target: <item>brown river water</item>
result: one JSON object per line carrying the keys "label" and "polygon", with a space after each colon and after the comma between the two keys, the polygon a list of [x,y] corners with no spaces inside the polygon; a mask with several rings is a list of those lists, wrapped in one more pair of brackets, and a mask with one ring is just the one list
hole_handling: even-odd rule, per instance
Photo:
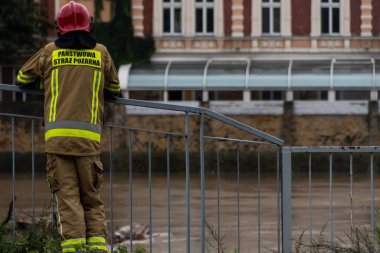
{"label": "brown river water", "polygon": [[[236,174],[228,173],[220,175],[220,235],[224,236],[223,241],[228,253],[238,247],[238,221],[240,225],[240,252],[270,252],[277,249],[277,209],[276,180],[275,175],[262,175],[260,180],[261,186],[260,193],[258,189],[258,181],[256,175],[248,174],[240,174],[240,183],[238,187]],[[353,187],[353,199],[351,204],[349,178],[348,174],[341,173],[333,175],[333,222],[334,237],[344,238],[346,233],[350,232],[350,224],[351,206],[355,225],[370,225],[370,179],[367,173],[355,175]],[[166,174],[152,173],[152,224],[153,252],[168,252],[168,199]],[[186,252],[186,188],[185,175],[171,175],[170,182],[170,224],[171,252]],[[308,175],[299,173],[293,175],[292,183],[293,230],[292,238],[297,239],[304,229],[306,238],[309,234],[309,227],[310,215],[308,211],[309,200]],[[324,229],[327,239],[329,230],[329,178],[328,174],[313,175],[312,184],[312,231],[315,236]],[[115,173],[113,177],[113,207],[114,231],[121,227],[129,224],[129,174]],[[133,207],[132,212],[134,224],[149,224],[149,194],[148,175],[135,173],[133,177],[132,190]],[[190,181],[190,230],[191,234],[190,241],[191,252],[200,252],[201,218],[201,200],[200,181],[198,175],[192,173]],[[16,174],[16,182],[15,186],[17,198],[16,204],[17,216],[30,214],[32,210],[32,186],[31,173]],[[205,177],[205,211],[206,221],[216,229],[217,225],[217,182],[215,173]],[[4,219],[8,210],[9,203],[12,198],[12,174],[0,174],[0,221]],[[35,203],[37,216],[48,205],[51,197],[43,174],[37,174],[35,182]],[[105,175],[103,186],[102,196],[105,203],[108,221],[110,217],[109,176]],[[375,175],[374,203],[376,212],[379,205],[380,179]],[[142,241],[133,241],[134,245],[141,244],[149,250],[149,239]],[[206,244],[215,242],[210,235],[210,231],[206,228]],[[240,218],[238,214],[238,190],[239,188]],[[258,213],[260,213],[260,224],[258,220]],[[259,225],[261,230],[260,235],[258,231]]]}

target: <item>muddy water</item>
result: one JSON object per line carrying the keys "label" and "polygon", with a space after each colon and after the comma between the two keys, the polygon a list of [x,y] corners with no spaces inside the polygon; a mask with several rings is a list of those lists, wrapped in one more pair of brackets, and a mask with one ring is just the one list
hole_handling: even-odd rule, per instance
{"label": "muddy water", "polygon": [[[220,185],[220,235],[224,237],[223,242],[229,253],[238,247],[238,233],[240,237],[240,252],[268,252],[272,249],[277,249],[276,178],[272,175],[263,175],[260,180],[261,188],[258,192],[258,181],[256,175],[240,175],[240,185],[237,184],[236,174],[221,174]],[[293,210],[293,238],[297,238],[306,229],[305,237],[309,235],[309,223],[313,226],[312,230],[313,234],[319,234],[325,225],[325,233],[328,238],[329,227],[329,179],[327,174],[313,175],[311,191],[312,214],[308,213],[308,176],[303,174],[295,174],[293,178],[293,198],[292,202]],[[333,222],[334,236],[344,237],[344,232],[350,232],[350,206],[353,207],[353,217],[356,225],[365,225],[370,223],[370,180],[367,174],[356,175],[354,179],[353,201],[351,205],[349,183],[349,177],[345,174],[338,174],[333,176]],[[167,179],[166,175],[160,174],[152,174],[152,222],[153,252],[168,252],[168,202]],[[184,175],[172,175],[170,179],[170,222],[171,252],[186,252],[186,184]],[[129,202],[130,190],[128,174],[118,173],[113,176],[113,206],[114,230],[130,223]],[[134,173],[132,188],[132,222],[138,224],[149,224],[149,193],[148,176]],[[201,202],[200,181],[198,175],[192,174],[190,182],[190,204],[191,208],[190,221],[190,240],[191,252],[200,252],[200,233]],[[29,215],[32,211],[32,185],[31,174],[16,175],[17,214],[19,217]],[[217,229],[217,207],[218,203],[216,175],[207,175],[205,180],[206,188],[205,214],[207,222]],[[49,204],[50,195],[43,175],[37,174],[35,182],[35,203],[37,216]],[[5,218],[12,193],[12,175],[6,174],[0,174],[0,219]],[[109,178],[106,174],[102,195],[106,206],[108,220],[110,217]],[[378,207],[380,182],[375,176],[375,208]],[[149,240],[144,241],[135,241],[134,244],[143,244],[149,250]],[[215,243],[209,232],[206,228],[207,242]],[[240,217],[238,217],[238,193],[240,206]],[[238,232],[238,223],[241,228]]]}

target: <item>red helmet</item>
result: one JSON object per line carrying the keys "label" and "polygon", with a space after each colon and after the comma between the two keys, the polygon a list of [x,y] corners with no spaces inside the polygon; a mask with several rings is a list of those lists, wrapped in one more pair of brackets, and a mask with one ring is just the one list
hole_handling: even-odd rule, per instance
{"label": "red helmet", "polygon": [[72,1],[69,2],[61,7],[57,14],[57,20],[58,34],[62,34],[73,31],[85,31],[90,32],[91,28],[92,18],[88,10],[84,5]]}

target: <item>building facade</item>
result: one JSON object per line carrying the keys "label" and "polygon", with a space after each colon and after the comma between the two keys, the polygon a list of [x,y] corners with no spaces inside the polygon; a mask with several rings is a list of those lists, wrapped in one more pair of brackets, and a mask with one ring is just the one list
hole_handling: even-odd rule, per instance
{"label": "building facade", "polygon": [[[142,66],[121,66],[119,73],[125,92],[125,96],[129,98],[165,101],[187,101],[195,106],[201,102],[212,103],[220,109],[220,105],[213,102],[228,101],[238,102],[312,100],[332,101],[346,100],[377,101],[380,84],[378,55],[380,51],[380,0],[131,0],[132,18],[135,36],[152,36],[155,41],[156,52],[153,56],[150,63]],[[58,9],[69,0],[40,0],[46,7],[53,23]],[[0,70],[1,82],[6,83],[13,83],[16,70],[13,66],[3,66]],[[112,0],[104,0],[100,20],[106,22],[112,18]],[[95,10],[95,0],[82,0],[77,1],[87,6],[93,14]],[[56,32],[51,29],[48,40],[53,40]],[[272,113],[283,111],[274,106],[270,106]],[[252,107],[243,103],[242,107]]]}
{"label": "building facade", "polygon": [[135,36],[151,36],[155,39],[156,51],[150,64],[141,67],[125,66],[120,71],[127,97],[139,99],[194,101],[210,102],[215,100],[248,102],[256,100],[326,100],[332,102],[339,100],[367,100],[377,101],[380,83],[377,57],[380,50],[380,1],[375,0],[191,0],[132,0],[132,10]]}
{"label": "building facade", "polygon": [[156,40],[157,53],[279,53],[377,53],[380,48],[378,37],[380,33],[380,2],[376,0],[222,0],[132,0],[133,20],[136,36],[153,36]]}

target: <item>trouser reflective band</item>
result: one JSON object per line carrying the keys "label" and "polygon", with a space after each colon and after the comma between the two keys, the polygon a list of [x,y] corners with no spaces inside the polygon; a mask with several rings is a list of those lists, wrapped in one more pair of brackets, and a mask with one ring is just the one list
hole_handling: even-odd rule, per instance
{"label": "trouser reflective band", "polygon": [[106,242],[105,238],[101,237],[89,237],[91,238],[87,238],[87,246],[91,249],[95,249],[100,250],[107,251]]}
{"label": "trouser reflective band", "polygon": [[101,138],[101,126],[97,124],[93,124],[84,122],[74,121],[56,121],[52,122],[47,122],[45,125],[45,141],[53,137],[75,137],[84,138],[100,142]]}
{"label": "trouser reflective band", "polygon": [[66,240],[61,242],[62,251],[63,253],[70,252],[76,252],[76,249],[80,248],[80,247],[85,245],[86,241],[85,238],[80,238],[76,239],[72,239]]}

